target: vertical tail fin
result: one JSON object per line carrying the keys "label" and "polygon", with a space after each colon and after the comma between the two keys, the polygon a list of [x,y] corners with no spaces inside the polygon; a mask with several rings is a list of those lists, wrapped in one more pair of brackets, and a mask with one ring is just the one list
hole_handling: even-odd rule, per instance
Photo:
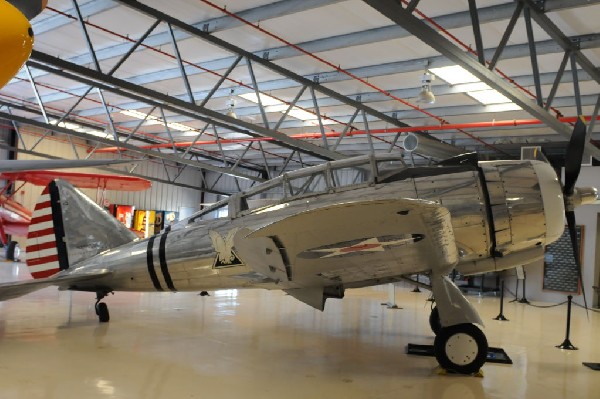
{"label": "vertical tail fin", "polygon": [[[64,233],[62,226],[62,218],[55,217],[61,214],[60,203],[57,199],[57,192],[51,193],[52,183],[44,189],[35,206],[28,232],[27,238],[26,257],[26,263],[32,276],[37,279],[48,277],[60,271],[68,268],[68,261],[63,241]],[[56,209],[53,209],[53,203]]]}
{"label": "vertical tail fin", "polygon": [[27,238],[27,257],[26,262],[33,277],[37,279],[48,277],[81,261],[104,251],[133,241],[137,236],[100,207],[80,191],[65,181],[55,180],[46,187],[35,206]]}

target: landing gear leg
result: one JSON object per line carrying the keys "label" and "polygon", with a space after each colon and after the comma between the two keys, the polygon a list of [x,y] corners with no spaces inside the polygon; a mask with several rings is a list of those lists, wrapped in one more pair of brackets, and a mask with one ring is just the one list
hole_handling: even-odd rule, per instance
{"label": "landing gear leg", "polygon": [[110,318],[108,307],[106,303],[102,302],[99,302],[108,294],[105,292],[97,292],[97,299],[95,305],[95,311],[99,318],[99,322],[104,323],[109,322]]}

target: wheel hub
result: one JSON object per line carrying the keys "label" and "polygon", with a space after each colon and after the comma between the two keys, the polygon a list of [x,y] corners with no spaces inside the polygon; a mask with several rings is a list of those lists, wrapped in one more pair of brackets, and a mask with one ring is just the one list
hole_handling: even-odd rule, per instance
{"label": "wheel hub", "polygon": [[478,354],[478,345],[474,338],[467,334],[463,333],[458,333],[451,336],[447,341],[445,347],[446,356],[455,364],[460,365],[465,365],[474,361]]}

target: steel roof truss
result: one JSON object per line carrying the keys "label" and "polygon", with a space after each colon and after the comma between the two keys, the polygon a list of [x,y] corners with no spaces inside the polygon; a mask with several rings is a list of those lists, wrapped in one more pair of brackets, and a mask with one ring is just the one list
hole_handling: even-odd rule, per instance
{"label": "steel roof truss", "polygon": [[251,78],[253,88],[257,99],[257,103],[261,114],[264,126],[269,130],[269,124],[268,120],[263,103],[262,102],[261,93],[258,86],[251,60],[246,56],[246,63],[249,74]]}
{"label": "steel roof truss", "polygon": [[119,145],[127,150],[157,158],[163,159],[177,163],[188,164],[196,168],[209,170],[221,174],[235,175],[241,178],[259,181],[264,181],[260,177],[244,174],[219,167],[203,162],[187,160],[175,155],[169,154],[165,154],[137,147],[130,144],[118,143],[112,140],[94,136],[53,125],[49,125],[38,121],[0,111],[0,118],[11,120],[56,132],[77,137],[85,140],[99,142],[108,146],[112,146]]}
{"label": "steel roof truss", "polygon": [[478,13],[477,9],[476,0],[468,0],[469,9],[473,31],[473,33],[475,40],[477,56],[480,63],[485,66],[485,60],[483,43],[482,38]]}
{"label": "steel roof truss", "polygon": [[536,91],[536,99],[537,103],[541,108],[543,105],[543,98],[540,81],[539,67],[538,67],[536,47],[531,20],[530,11],[529,7],[525,7],[524,12],[524,17],[526,26],[526,30],[529,48],[530,57],[533,74],[535,91]]}
{"label": "steel roof truss", "polygon": [[564,55],[558,70],[554,81],[549,94],[544,105],[544,109],[549,110],[554,99],[560,83],[561,83],[564,72],[568,61],[570,56],[570,52],[568,49],[564,54]]}
{"label": "steel roof truss", "polygon": [[294,108],[305,91],[307,87],[306,85],[302,85],[300,90],[294,98],[289,104],[285,111],[283,113],[274,127],[274,130],[278,130],[281,125],[287,117],[290,111]]}
{"label": "steel roof truss", "polygon": [[577,115],[582,115],[583,113],[582,109],[580,89],[577,69],[576,58],[574,53],[570,54],[571,63],[571,67],[573,78],[574,95],[576,103]]}
{"label": "steel roof truss", "polygon": [[319,128],[323,142],[323,144],[325,148],[329,148],[328,143],[323,124],[318,103],[317,96],[316,98],[314,87],[310,86],[310,92],[312,99],[315,113],[316,113]]}
{"label": "steel roof truss", "polygon": [[[395,119],[384,113],[376,110],[362,103],[357,102],[330,89],[317,82],[308,79],[276,64],[269,60],[247,51],[207,33],[191,25],[185,23],[135,0],[116,0],[119,2],[146,15],[163,20],[192,35],[232,53],[236,55],[242,55],[246,58],[247,62],[251,61],[269,69],[270,71],[287,77],[301,84],[311,87],[327,96],[332,97],[345,104],[352,106],[368,113],[384,121],[399,127],[407,127],[407,124]],[[331,153],[332,159],[340,159],[346,157],[321,147],[315,146],[323,152]],[[215,114],[214,118],[224,120],[223,116],[220,118]],[[423,140],[431,140],[439,142],[430,137]],[[257,87],[253,81],[255,91]],[[425,133],[422,134],[427,137]]]}
{"label": "steel roof truss", "polygon": [[239,55],[229,67],[226,72],[222,75],[219,80],[216,84],[209,92],[199,104],[203,108],[207,103],[217,91],[225,80],[228,78],[231,73],[243,58],[243,56]]}
{"label": "steel roof truss", "polygon": [[[538,90],[538,104],[533,104],[528,96],[482,65],[467,53],[444,37],[424,22],[405,10],[399,3],[382,0],[362,0],[367,4],[405,29],[447,58],[461,66],[481,80],[507,97],[535,118],[539,119],[556,132],[568,138],[571,136],[571,128],[559,121],[539,104],[543,104],[541,96],[541,90]],[[585,147],[592,156],[600,158],[600,149],[588,141]],[[534,69],[533,73],[535,80],[539,79],[539,72]],[[529,35],[530,50],[532,51],[533,37]],[[529,4],[529,0],[519,0]],[[532,65],[535,59],[532,55]],[[538,15],[534,12],[531,17]],[[554,38],[558,35],[550,35]],[[527,6],[525,11],[527,15]]]}
{"label": "steel roof truss", "polygon": [[488,66],[489,70],[494,70],[495,67],[502,54],[507,43],[511,36],[515,26],[518,19],[521,14],[523,8],[523,4],[517,1],[515,9],[511,17],[503,35]]}
{"label": "steel roof truss", "polygon": [[178,45],[173,32],[172,26],[168,21],[167,23],[168,29],[170,34],[171,42],[174,50],[178,65],[179,69],[180,69],[181,77],[183,81],[191,103],[195,103],[195,99],[184,67]]}
{"label": "steel roof truss", "polygon": [[543,7],[543,2],[535,2],[531,0],[518,0],[526,5],[531,11],[531,16],[542,29],[556,42],[566,51],[569,50],[574,53],[578,63],[597,83],[600,83],[600,71],[595,66],[580,50],[578,43],[571,40],[543,13],[543,9],[540,9],[540,3]]}

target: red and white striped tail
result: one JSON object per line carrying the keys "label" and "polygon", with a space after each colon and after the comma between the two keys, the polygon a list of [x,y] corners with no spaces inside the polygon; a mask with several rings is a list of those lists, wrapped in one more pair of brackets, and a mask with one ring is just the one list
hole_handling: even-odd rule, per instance
{"label": "red and white striped tail", "polygon": [[50,186],[47,186],[38,200],[34,209],[27,237],[26,258],[26,263],[32,276],[36,279],[49,277],[60,271],[60,267],[56,236],[51,203]]}

